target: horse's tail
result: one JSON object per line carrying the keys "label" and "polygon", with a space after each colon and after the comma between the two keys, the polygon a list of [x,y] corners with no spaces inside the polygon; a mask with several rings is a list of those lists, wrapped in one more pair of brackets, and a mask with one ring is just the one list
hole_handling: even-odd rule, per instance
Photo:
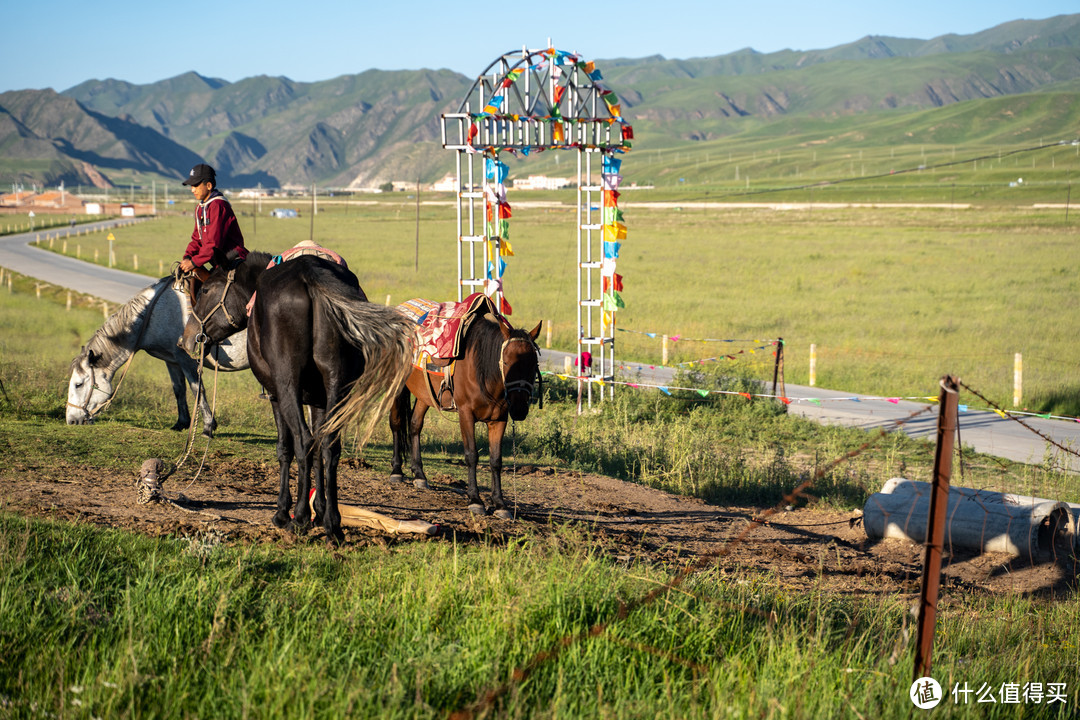
{"label": "horse's tail", "polygon": [[325,437],[340,430],[357,419],[366,418],[361,427],[361,447],[367,442],[379,419],[387,413],[411,372],[412,346],[412,327],[408,319],[394,308],[370,303],[360,298],[352,287],[315,283],[308,286],[313,298],[323,306],[345,340],[364,354],[364,371],[347,396],[331,413],[320,432],[320,437]]}

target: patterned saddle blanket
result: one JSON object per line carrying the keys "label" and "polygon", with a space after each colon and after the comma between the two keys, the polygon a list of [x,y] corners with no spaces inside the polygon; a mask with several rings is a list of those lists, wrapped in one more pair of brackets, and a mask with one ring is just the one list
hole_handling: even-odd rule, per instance
{"label": "patterned saddle blanket", "polygon": [[464,356],[464,335],[475,318],[488,315],[505,325],[507,321],[497,312],[492,299],[480,292],[471,295],[460,302],[438,302],[422,299],[413,299],[396,306],[399,311],[415,323],[414,332],[415,336],[414,365],[423,368],[429,359],[437,361],[451,361]]}

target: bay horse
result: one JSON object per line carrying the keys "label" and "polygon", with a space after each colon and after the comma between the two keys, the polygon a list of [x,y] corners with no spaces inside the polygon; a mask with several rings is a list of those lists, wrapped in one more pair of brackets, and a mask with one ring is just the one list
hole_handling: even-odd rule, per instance
{"label": "bay horse", "polygon": [[[185,381],[197,399],[203,418],[203,434],[210,437],[217,426],[205,394],[198,392],[199,380],[197,362],[176,345],[191,312],[187,294],[173,288],[173,276],[168,276],[143,289],[108,318],[71,362],[66,413],[66,424],[91,424],[107,407],[118,389],[112,385],[115,374],[140,349],[167,364],[177,407],[177,419],[172,430],[186,430],[191,423]],[[224,340],[208,358],[208,362],[222,371],[236,371],[248,368],[245,336],[241,334]]]}
{"label": "bay horse", "polygon": [[[340,428],[354,417],[369,416],[362,441],[366,441],[377,419],[392,403],[408,372],[412,349],[410,323],[394,309],[369,303],[354,274],[344,267],[314,255],[301,256],[268,268],[271,258],[267,253],[251,252],[245,260],[214,268],[201,288],[182,339],[185,350],[194,352],[197,339],[213,343],[246,326],[248,358],[252,372],[269,394],[278,434],[277,449],[281,482],[273,524],[301,534],[312,526],[312,509],[309,500],[311,468],[315,464],[315,513],[330,540],[340,543],[343,539],[337,495],[337,468],[341,453]],[[290,468],[294,459],[297,465],[297,494],[291,516]],[[311,408],[311,426],[305,419],[303,405]],[[255,298],[249,319],[245,308],[254,293]]]}
{"label": "bay horse", "polygon": [[[527,333],[489,315],[480,315],[473,320],[465,333],[462,357],[452,365],[452,399],[458,415],[468,476],[466,494],[471,514],[484,515],[487,511],[478,491],[476,478],[478,459],[475,436],[475,423],[487,423],[490,455],[491,493],[494,515],[510,520],[514,517],[506,506],[501,487],[502,443],[508,418],[522,422],[527,416],[535,379],[539,376],[539,349],[536,342],[542,323]],[[426,490],[427,480],[422,464],[420,438],[427,410],[441,403],[439,384],[443,376],[414,367],[390,412],[390,422],[393,438],[391,481],[403,481],[402,458],[404,447],[409,446],[411,453],[411,469],[416,487]],[[410,395],[416,399],[410,415]],[[431,385],[429,375],[438,378]]]}

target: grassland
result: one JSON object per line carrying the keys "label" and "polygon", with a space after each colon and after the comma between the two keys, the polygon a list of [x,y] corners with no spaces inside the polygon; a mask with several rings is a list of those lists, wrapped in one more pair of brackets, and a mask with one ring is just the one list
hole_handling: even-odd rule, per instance
{"label": "grassland", "polygon": [[[436,717],[467,706],[535,655],[618,615],[619,606],[659,586],[674,569],[644,565],[620,567],[594,554],[587,530],[521,537],[509,546],[449,542],[329,553],[315,547],[232,547],[209,535],[156,541],[92,527],[29,520],[0,514],[0,615],[21,620],[0,630],[0,705],[9,716]],[[1079,415],[1080,372],[1071,360],[1078,328],[1075,230],[1061,209],[1007,203],[1007,184],[979,207],[828,209],[819,204],[790,210],[710,207],[718,191],[708,186],[623,193],[630,235],[618,264],[627,281],[619,335],[619,357],[658,363],[660,343],[638,332],[680,335],[671,363],[716,356],[720,346],[692,338],[786,338],[788,382],[806,382],[809,343],[817,344],[819,386],[889,395],[925,395],[947,371],[1008,406],[1013,353],[1024,352],[1026,407]],[[497,717],[908,717],[911,658],[908,599],[840,597],[821,591],[796,595],[761,579],[707,573],[589,640],[576,643],[495,704]],[[764,405],[624,392],[598,414],[575,418],[568,387],[553,383],[547,406],[520,427],[519,460],[603,473],[718,502],[771,505],[819,463],[860,446],[863,434],[799,421]],[[92,435],[61,423],[67,362],[102,319],[97,307],[63,309],[64,291],[52,287],[38,301],[31,282],[17,277],[12,294],[0,289],[1,458],[24,467],[54,468],[68,461],[115,471],[129,470],[150,454],[174,458],[178,444],[163,366],[140,355],[122,393]],[[935,647],[935,675],[946,685],[1060,680],[1077,676],[1076,598],[996,598],[956,592],[945,595]],[[416,199],[397,195],[370,204],[321,198],[314,237],[345,255],[374,301],[454,297],[453,209],[448,198],[424,195],[421,210],[419,271],[415,270]],[[569,350],[574,343],[573,194],[550,193],[536,199],[567,201],[567,207],[529,208],[516,198],[507,284],[517,323],[554,322],[553,346]],[[933,455],[925,444],[897,436],[825,477],[815,492],[823,507],[855,508],[890,474],[928,479]],[[218,455],[271,462],[273,424],[248,374],[220,377]],[[178,214],[114,231],[118,265],[154,274],[177,258],[190,232],[190,216]],[[968,457],[966,484],[1079,501],[1076,479],[1047,469]],[[280,250],[308,237],[310,217],[275,221],[237,202],[250,248]],[[1067,717],[1079,698],[1071,681],[1067,705],[941,706],[941,717]],[[432,421],[425,447],[429,472],[460,473],[455,424]],[[756,355],[709,365],[686,383],[714,383],[727,376],[763,377],[769,361]],[[104,233],[68,239],[68,253],[106,261]],[[363,456],[374,465],[386,465],[388,436],[382,428]],[[872,191],[844,188],[837,201],[873,201]],[[930,201],[922,184],[913,182],[904,199]],[[649,208],[644,200],[675,201],[677,208]],[[823,204],[831,189],[808,198]]]}
{"label": "grassland", "polygon": [[[821,593],[791,594],[761,581],[703,573],[679,590],[596,633],[589,629],[617,620],[621,608],[666,581],[666,573],[647,566],[620,568],[590,555],[588,536],[565,532],[548,541],[526,538],[507,546],[468,547],[451,541],[332,554],[316,548],[226,547],[212,536],[151,540],[109,530],[25,520],[0,513],[0,609],[9,621],[0,633],[0,705],[6,717],[300,717],[437,718],[470,706],[545,650],[563,648],[557,658],[539,665],[482,713],[484,717],[586,718],[788,717],[805,718],[909,718],[910,653],[908,604],[901,598],[838,599]],[[1003,684],[1075,679],[1078,626],[1075,601],[1049,603],[1017,597],[1005,600],[945,600],[940,610],[935,673],[951,691],[953,682],[999,690]],[[939,706],[936,717],[1070,717],[1078,695],[1068,680],[1064,703]]]}
{"label": "grassland", "polygon": [[[712,358],[757,346],[753,340],[785,338],[787,381],[808,383],[810,345],[816,346],[818,386],[888,396],[933,395],[940,375],[953,373],[1004,407],[1012,407],[1014,353],[1022,353],[1024,365],[1023,409],[1072,416],[1080,415],[1080,367],[1070,359],[1080,328],[1080,317],[1067,309],[1080,297],[1080,284],[1073,270],[1080,262],[1074,222],[1061,207],[1036,208],[1029,204],[1008,206],[994,203],[963,208],[875,207],[841,208],[810,204],[787,210],[710,205],[709,189],[687,189],[673,207],[652,205],[649,200],[673,201],[665,191],[627,191],[622,199],[630,231],[619,261],[627,307],[619,313],[618,358],[628,363],[660,363],[662,334],[683,338],[672,346],[669,364]],[[372,300],[398,302],[412,297],[455,298],[454,208],[447,197],[424,195],[418,222],[414,200],[398,194],[377,202],[322,199],[313,236],[346,256]],[[538,319],[552,324],[552,347],[571,351],[576,340],[574,194],[511,195],[510,203],[521,202],[510,225],[516,256],[509,259],[506,285],[517,323],[531,327]],[[178,258],[190,232],[188,216],[174,215],[115,231],[118,267],[154,273]],[[265,215],[279,201],[264,201],[258,218],[253,203],[237,203],[249,247],[279,251],[311,235],[310,217],[278,221]],[[104,233],[78,238],[82,258],[106,261],[108,249]],[[533,199],[563,200],[565,207],[525,207]],[[851,202],[853,190],[837,189],[838,201]],[[704,339],[740,339],[740,344],[697,342]],[[766,357],[740,357],[757,362],[764,377]],[[813,202],[824,201],[829,190],[815,191]],[[76,253],[76,238],[67,240],[67,254]]]}

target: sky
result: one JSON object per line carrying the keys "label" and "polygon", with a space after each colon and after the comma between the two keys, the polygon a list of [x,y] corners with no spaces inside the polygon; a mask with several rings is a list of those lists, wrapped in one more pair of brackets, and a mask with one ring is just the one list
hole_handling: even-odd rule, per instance
{"label": "sky", "polygon": [[51,0],[47,2],[7,2],[0,12],[0,91],[51,88],[60,92],[86,80],[111,78],[143,85],[192,71],[232,82],[258,75],[281,76],[308,83],[372,69],[450,69],[475,78],[504,52],[548,46],[580,54],[585,59],[638,58],[657,54],[680,59],[721,55],[748,47],[761,51],[825,49],[871,35],[927,39],[948,33],[971,34],[1016,19],[1039,19],[1080,12],[1078,0],[909,0],[905,2],[849,1],[692,0],[588,2],[432,2],[425,0],[374,3],[369,0],[306,2],[142,3],[102,4],[76,0]]}

